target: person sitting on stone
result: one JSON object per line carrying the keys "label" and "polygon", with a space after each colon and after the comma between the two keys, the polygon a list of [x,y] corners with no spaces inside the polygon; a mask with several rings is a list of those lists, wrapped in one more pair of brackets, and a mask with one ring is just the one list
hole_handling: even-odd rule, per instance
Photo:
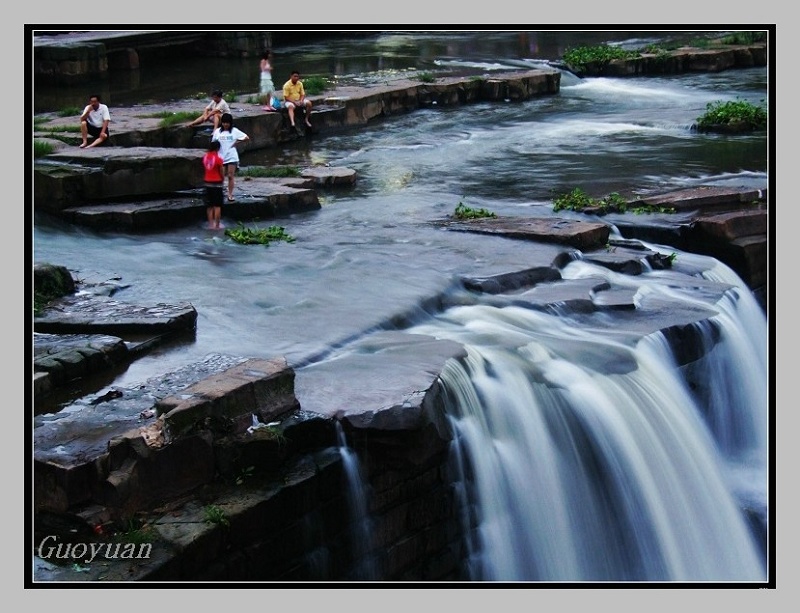
{"label": "person sitting on stone", "polygon": [[[106,141],[109,135],[110,114],[107,105],[101,103],[100,95],[94,94],[89,97],[89,103],[85,108],[80,117],[80,125],[82,141],[80,148],[90,148],[100,145]],[[92,144],[88,144],[88,138],[91,134],[93,138]]]}
{"label": "person sitting on stone", "polygon": [[305,125],[310,128],[312,127],[309,119],[312,106],[312,102],[306,97],[303,84],[300,78],[300,74],[297,70],[293,70],[289,79],[283,86],[284,104],[288,111],[291,126],[295,128],[295,107],[303,107],[305,110]]}
{"label": "person sitting on stone", "polygon": [[200,116],[188,124],[187,127],[194,127],[208,121],[212,122],[214,130],[220,126],[220,118],[225,113],[230,113],[230,109],[228,104],[223,98],[223,92],[218,89],[212,92],[211,96],[211,100]]}

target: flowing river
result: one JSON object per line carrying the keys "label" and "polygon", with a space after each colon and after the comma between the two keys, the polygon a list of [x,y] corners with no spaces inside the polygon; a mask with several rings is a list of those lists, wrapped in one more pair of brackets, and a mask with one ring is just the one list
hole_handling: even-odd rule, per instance
{"label": "flowing river", "polygon": [[[114,279],[122,287],[114,297],[135,304],[191,302],[198,311],[197,335],[160,348],[121,371],[113,385],[128,386],[216,353],[253,357],[283,356],[299,365],[379,326],[398,313],[412,312],[431,295],[449,292],[460,275],[477,276],[524,269],[540,259],[544,247],[523,241],[450,232],[436,225],[461,203],[508,216],[552,216],[553,195],[578,187],[598,197],[614,192],[629,196],[704,184],[766,189],[768,182],[767,134],[726,135],[698,134],[690,128],[711,101],[743,99],[758,104],[768,98],[768,70],[763,67],[711,73],[629,78],[578,78],[564,71],[559,94],[517,103],[482,103],[451,108],[427,108],[358,128],[242,155],[242,166],[279,164],[347,166],[358,171],[355,187],[321,192],[322,210],[276,220],[297,242],[241,247],[205,230],[202,223],[141,235],[93,231],[37,215],[34,226],[34,260],[64,265],[88,283]],[[767,459],[767,320],[735,275],[709,258],[678,253],[678,259],[738,287],[720,304],[704,305],[720,311],[714,323],[725,339],[698,368],[712,378],[704,397],[691,390],[657,333],[632,346],[576,313],[543,314],[482,301],[415,318],[408,330],[461,341],[469,348],[469,360],[446,373],[455,427],[454,466],[460,472],[468,524],[474,526],[470,577],[491,580],[684,580],[762,581],[766,575]],[[447,32],[421,33],[400,32],[275,49],[275,84],[292,68],[353,82],[393,78],[412,69],[436,72],[493,71],[549,65],[569,46],[610,41],[633,48],[671,37],[670,33]],[[220,60],[216,83],[256,91],[253,60]],[[702,297],[670,290],[671,280],[653,271],[635,282],[645,295],[668,291],[669,299],[694,303]],[[608,274],[577,260],[565,269],[564,275]],[[623,375],[595,363],[599,356],[636,366]],[[173,93],[148,84],[139,83],[148,96],[168,100]],[[133,103],[136,95],[121,87],[112,104]],[[207,83],[175,81],[176,90],[206,89]],[[247,182],[238,180],[237,192],[247,194]]]}

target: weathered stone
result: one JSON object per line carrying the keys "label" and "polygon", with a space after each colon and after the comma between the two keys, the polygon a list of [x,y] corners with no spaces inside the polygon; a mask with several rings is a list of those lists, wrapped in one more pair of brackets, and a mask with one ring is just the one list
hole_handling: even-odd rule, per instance
{"label": "weathered stone", "polygon": [[301,176],[312,180],[316,185],[325,186],[354,185],[357,177],[356,172],[352,169],[340,167],[314,167],[302,171]]}
{"label": "weathered stone", "polygon": [[252,415],[259,415],[264,424],[278,416],[299,408],[299,404],[294,395],[294,372],[283,357],[270,360],[252,359],[200,381],[181,391],[179,395],[164,398],[156,404],[157,414],[165,416],[165,425],[171,437],[181,436],[189,432],[210,427],[207,420],[220,420],[230,424],[234,432],[242,432],[252,424]]}
{"label": "weathered stone", "polygon": [[[298,370],[295,392],[304,411],[335,417],[355,429],[369,429],[387,431],[421,431],[426,424],[432,424],[444,434],[448,429],[436,407],[436,395],[439,391],[438,376],[446,360],[465,355],[465,349],[458,343],[433,339],[423,335],[410,335],[397,332],[381,332],[369,336],[360,341],[344,357],[312,364]],[[342,373],[351,371],[355,367],[364,375],[356,381],[341,377]]]}
{"label": "weathered stone", "polygon": [[580,249],[592,249],[606,245],[610,232],[610,227],[606,224],[595,222],[588,222],[559,218],[498,217],[443,222],[444,226],[451,230],[493,234],[516,238],[568,245]]}
{"label": "weathered stone", "polygon": [[87,295],[63,297],[50,303],[39,316],[34,316],[34,331],[41,332],[68,334],[102,334],[123,336],[127,334],[147,332],[157,334],[194,329],[198,312],[189,304],[168,305],[163,303],[147,306],[124,303],[102,296]]}

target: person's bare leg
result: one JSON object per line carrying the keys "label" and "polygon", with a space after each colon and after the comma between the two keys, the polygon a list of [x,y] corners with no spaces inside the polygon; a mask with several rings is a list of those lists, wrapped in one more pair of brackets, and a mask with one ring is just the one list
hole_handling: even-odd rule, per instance
{"label": "person's bare leg", "polygon": [[290,121],[291,125],[294,129],[295,126],[294,111],[294,105],[292,104],[287,104],[286,107],[288,111]]}
{"label": "person's bare leg", "polygon": [[227,187],[228,194],[227,195],[229,201],[233,201],[234,181],[235,170],[236,170],[235,164],[229,164],[227,167],[228,182]]}
{"label": "person's bare leg", "polygon": [[85,148],[87,145],[88,133],[87,122],[83,121],[80,126],[81,130],[82,142],[79,148]]}
{"label": "person's bare leg", "polygon": [[211,229],[214,227],[214,207],[207,207],[207,216],[208,228]]}
{"label": "person's bare leg", "polygon": [[102,135],[96,138],[95,138],[93,142],[84,148],[91,148],[97,146],[101,144],[106,140],[106,135]]}
{"label": "person's bare leg", "polygon": [[309,119],[310,117],[311,110],[312,104],[308,99],[305,103],[305,123],[308,128],[312,127]]}
{"label": "person's bare leg", "polygon": [[214,227],[219,230],[222,226],[221,221],[221,207],[214,207]]}

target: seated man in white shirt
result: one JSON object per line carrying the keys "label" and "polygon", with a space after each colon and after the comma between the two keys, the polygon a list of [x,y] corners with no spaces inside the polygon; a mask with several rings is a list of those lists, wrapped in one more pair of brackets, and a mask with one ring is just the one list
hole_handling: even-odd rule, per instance
{"label": "seated man in white shirt", "polygon": [[[99,95],[95,94],[90,96],[89,103],[85,108],[80,117],[80,123],[82,142],[79,148],[90,148],[100,145],[106,141],[109,135],[110,114],[107,105],[101,103]],[[88,144],[89,135],[93,138],[92,144]]]}
{"label": "seated man in white shirt", "polygon": [[228,103],[222,98],[223,92],[220,90],[214,90],[211,96],[211,100],[204,110],[201,116],[189,123],[186,127],[192,127],[208,121],[212,122],[214,130],[220,126],[220,118],[225,113],[230,113],[230,109]]}

